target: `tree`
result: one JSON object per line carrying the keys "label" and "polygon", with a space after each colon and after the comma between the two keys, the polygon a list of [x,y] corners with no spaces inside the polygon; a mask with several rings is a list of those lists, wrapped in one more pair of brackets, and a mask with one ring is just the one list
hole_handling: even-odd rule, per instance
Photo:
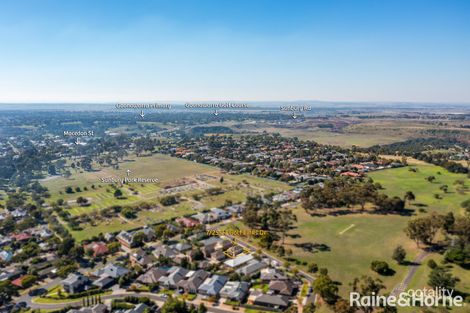
{"label": "tree", "polygon": [[37,276],[31,275],[25,275],[22,280],[21,283],[21,284],[23,288],[28,288],[34,285],[34,284],[37,280],[38,279]]}
{"label": "tree", "polygon": [[174,195],[167,195],[169,196],[162,197],[160,201],[161,204],[165,206],[170,206],[178,203],[178,198]]}
{"label": "tree", "polygon": [[[354,292],[360,293],[361,297],[368,296],[375,296],[379,294],[381,290],[385,288],[385,287],[380,279],[374,279],[369,276],[363,276],[359,278],[355,278],[351,284]],[[374,307],[365,306],[361,306],[357,308],[365,313],[369,313],[373,312]]]}
{"label": "tree", "polygon": [[429,275],[429,277],[428,284],[432,287],[439,287],[444,288],[448,290],[452,290],[455,286],[458,280],[458,279],[452,276],[452,275],[447,268],[442,267],[438,266],[438,267],[433,268]]}
{"label": "tree", "polygon": [[111,253],[115,253],[119,251],[120,247],[121,246],[119,242],[112,242],[107,245],[107,247],[109,252]]}
{"label": "tree", "polygon": [[270,249],[275,241],[276,241],[278,237],[272,232],[268,231],[265,235],[261,237],[259,243],[261,247],[268,249]]}
{"label": "tree", "polygon": [[447,250],[445,254],[445,259],[448,263],[449,262],[464,266],[465,265],[470,261],[470,250],[462,248],[461,246],[456,246],[458,247],[453,247]]}
{"label": "tree", "polygon": [[455,235],[457,235],[460,241],[467,245],[470,244],[470,216],[465,216],[467,217],[461,217],[457,218],[454,224],[453,231]]}
{"label": "tree", "polygon": [[88,203],[88,199],[85,198],[81,196],[79,197],[78,197],[76,201],[78,205],[83,206],[84,206]]}
{"label": "tree", "polygon": [[376,272],[382,275],[387,275],[391,273],[391,271],[392,271],[387,262],[383,261],[374,261],[372,262],[371,263],[371,269]]}
{"label": "tree", "polygon": [[[312,303],[307,304],[304,308],[303,306],[303,313],[314,313],[315,311],[315,305]],[[337,312],[336,310],[335,312]]]}
{"label": "tree", "polygon": [[413,192],[411,191],[407,191],[404,197],[405,203],[407,200],[410,204],[410,202],[415,200],[416,198]]}
{"label": "tree", "polygon": [[176,298],[169,296],[165,303],[163,305],[161,309],[161,313],[190,313],[190,312],[184,300],[180,300]]}
{"label": "tree", "polygon": [[75,243],[74,239],[70,237],[67,237],[62,240],[62,241],[58,246],[58,254],[61,256],[68,255],[71,249],[74,247]]}
{"label": "tree", "polygon": [[419,248],[419,243],[431,244],[438,230],[442,227],[444,223],[444,219],[442,216],[435,214],[429,216],[415,219],[408,222],[405,232],[409,238],[415,241]]}
{"label": "tree", "polygon": [[441,190],[445,193],[449,192],[448,191],[448,185],[442,185],[441,187],[440,185],[440,190]]}
{"label": "tree", "polygon": [[455,218],[452,212],[448,212],[444,217],[443,227],[446,232],[446,233],[450,234],[453,233],[454,229],[455,222]]}
{"label": "tree", "polygon": [[68,194],[74,193],[73,188],[71,186],[67,186],[65,189],[65,192]]}
{"label": "tree", "polygon": [[5,281],[0,281],[0,306],[1,306],[9,302],[10,302],[12,296],[17,296],[18,292],[14,285],[13,286],[9,280],[3,280]]}
{"label": "tree", "polygon": [[431,176],[433,175],[429,176],[426,178],[427,181],[431,183],[435,181],[436,180],[435,176]]}
{"label": "tree", "polygon": [[398,246],[394,249],[392,257],[398,264],[403,264],[404,261],[406,257],[406,253],[405,249],[401,246]]}
{"label": "tree", "polygon": [[320,275],[314,282],[313,285],[313,289],[323,298],[325,302],[331,304],[335,303],[338,297],[338,287],[336,283],[326,274],[322,274],[324,275]]}
{"label": "tree", "polygon": [[134,235],[133,240],[134,244],[137,246],[142,246],[146,238],[146,235],[142,232],[138,232]]}
{"label": "tree", "polygon": [[121,213],[122,215],[123,216],[128,219],[135,219],[137,216],[137,214],[135,210],[129,207],[127,207],[123,209]]}
{"label": "tree", "polygon": [[307,271],[308,269],[308,272],[312,273],[316,273],[318,270],[318,265],[315,263],[310,263],[308,266]]}
{"label": "tree", "polygon": [[57,271],[57,275],[63,278],[67,277],[67,275],[77,270],[78,266],[75,264],[68,264],[70,265],[65,265],[58,268]]}
{"label": "tree", "polygon": [[297,220],[297,219],[296,215],[292,212],[292,210],[286,208],[280,212],[280,217],[278,222],[278,226],[282,236],[281,237],[281,245],[284,245],[285,237],[287,233],[291,228]]}
{"label": "tree", "polygon": [[340,299],[335,303],[334,308],[334,312],[337,313],[354,313],[355,311],[355,310],[346,299]]}
{"label": "tree", "polygon": [[114,192],[114,197],[117,198],[121,198],[123,195],[122,191],[120,189],[116,189]]}
{"label": "tree", "polygon": [[429,268],[434,269],[439,266],[437,264],[433,259],[429,259],[431,260],[428,260],[427,264]]}
{"label": "tree", "polygon": [[197,313],[206,313],[207,311],[207,309],[204,303],[200,303],[198,307]]}

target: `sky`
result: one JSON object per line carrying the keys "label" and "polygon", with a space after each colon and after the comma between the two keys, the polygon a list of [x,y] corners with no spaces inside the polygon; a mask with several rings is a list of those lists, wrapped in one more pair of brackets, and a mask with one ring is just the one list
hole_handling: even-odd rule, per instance
{"label": "sky", "polygon": [[470,103],[470,1],[398,0],[310,0],[188,0],[144,1],[102,0],[98,1],[2,0],[0,4],[0,102],[109,102],[172,101],[288,101],[294,100],[424,102]]}

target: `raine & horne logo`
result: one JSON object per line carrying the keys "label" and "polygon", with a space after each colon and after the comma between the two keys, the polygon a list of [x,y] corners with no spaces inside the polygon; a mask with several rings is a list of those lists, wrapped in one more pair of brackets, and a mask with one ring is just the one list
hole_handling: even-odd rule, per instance
{"label": "raine & horne logo", "polygon": [[356,307],[422,307],[420,306],[429,307],[441,306],[460,307],[465,305],[463,297],[459,295],[454,295],[454,290],[439,287],[432,289],[428,288],[418,289],[411,289],[407,291],[399,293],[398,295],[377,295],[374,293],[364,296],[357,292],[351,292],[349,299],[350,305]]}

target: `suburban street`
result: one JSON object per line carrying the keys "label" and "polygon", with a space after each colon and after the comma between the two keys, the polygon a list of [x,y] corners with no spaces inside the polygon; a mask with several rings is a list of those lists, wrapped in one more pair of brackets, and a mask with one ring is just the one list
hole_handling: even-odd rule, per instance
{"label": "suburban street", "polygon": [[[160,308],[166,300],[166,298],[154,293],[144,292],[139,293],[135,292],[126,292],[118,291],[118,292],[111,294],[101,296],[102,301],[111,301],[111,300],[124,298],[128,296],[139,297],[146,297],[155,302]],[[64,308],[70,306],[82,306],[82,299],[68,302],[54,303],[38,303],[32,302],[32,297],[26,296],[28,297],[21,297],[16,301],[25,301],[31,309],[39,309],[56,310]],[[219,304],[218,307],[212,307],[210,303],[205,302],[208,312],[219,313],[244,312],[244,308],[234,311],[230,306]],[[192,303],[197,306],[203,301],[197,297],[195,300],[186,302]]]}

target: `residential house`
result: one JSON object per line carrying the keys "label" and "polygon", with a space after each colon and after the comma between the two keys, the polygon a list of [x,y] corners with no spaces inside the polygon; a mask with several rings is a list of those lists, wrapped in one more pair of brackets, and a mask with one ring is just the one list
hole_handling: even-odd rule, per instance
{"label": "residential house", "polygon": [[57,277],[57,268],[54,266],[51,266],[44,268],[37,272],[37,276],[41,279],[49,278],[52,279]]}
{"label": "residential house", "polygon": [[244,211],[244,206],[242,205],[233,205],[226,207],[226,210],[232,214],[239,215]]}
{"label": "residential house", "polygon": [[10,212],[11,216],[15,218],[16,219],[18,219],[26,216],[27,214],[27,212],[23,210],[19,209],[15,209],[15,210]]}
{"label": "residential house", "polygon": [[185,243],[179,243],[169,246],[174,250],[180,252],[178,253],[183,253],[187,251],[192,249],[192,245]]}
{"label": "residential house", "polygon": [[116,236],[112,233],[107,233],[104,235],[104,239],[108,242],[114,239],[115,237]]}
{"label": "residential house", "polygon": [[22,269],[18,268],[12,268],[14,269],[3,270],[0,274],[0,281],[11,280],[13,280],[21,276],[24,272]]}
{"label": "residential house", "polygon": [[210,211],[217,220],[223,220],[231,218],[231,213],[227,211],[223,210],[219,208],[214,208],[210,209]]}
{"label": "residential house", "polygon": [[289,300],[287,297],[278,295],[270,295],[264,294],[260,291],[255,290],[251,292],[248,298],[248,304],[261,306],[279,310],[286,310],[289,306]]}
{"label": "residential house", "polygon": [[240,302],[244,300],[248,293],[250,284],[247,282],[234,281],[230,281],[225,284],[225,286],[221,289],[220,294],[220,296],[229,300],[236,301],[240,301]]}
{"label": "residential house", "polygon": [[144,227],[144,228],[136,232],[136,233],[140,232],[144,234],[145,236],[145,241],[147,242],[151,241],[155,239],[156,235],[155,231],[151,228],[147,226]]}
{"label": "residential house", "polygon": [[274,280],[284,280],[288,279],[287,275],[286,275],[278,269],[272,268],[268,267],[270,268],[267,268],[261,269],[260,275],[260,279],[264,282],[268,282]]}
{"label": "residential house", "polygon": [[145,273],[139,276],[137,279],[138,282],[149,285],[157,283],[162,276],[166,276],[168,271],[168,270],[161,268],[151,268]]}
{"label": "residential house", "polygon": [[199,221],[192,218],[182,217],[184,218],[180,218],[176,219],[176,223],[177,222],[181,225],[187,228],[191,228],[196,226],[200,224],[200,222]]}
{"label": "residential house", "polygon": [[174,259],[178,254],[178,252],[166,245],[160,245],[159,247],[158,245],[152,253],[156,258],[159,258],[161,256],[167,258]]}
{"label": "residential house", "polygon": [[154,263],[155,262],[155,258],[151,255],[148,254],[143,250],[140,248],[130,254],[130,261],[133,266],[138,265],[142,267],[146,267]]}
{"label": "residential house", "polygon": [[91,307],[87,307],[79,309],[72,309],[66,312],[69,313],[104,313],[108,312],[108,309],[106,305],[101,303],[99,304],[97,304]]}
{"label": "residential house", "polygon": [[210,258],[213,252],[220,250],[224,251],[231,247],[233,245],[232,244],[229,240],[225,240],[219,237],[211,237],[209,238],[201,241],[199,242],[203,245],[202,250],[203,253],[206,258]]}
{"label": "residential house", "polygon": [[244,276],[251,276],[257,273],[262,269],[268,266],[265,262],[256,260],[257,259],[252,259],[254,260],[249,261],[246,265],[236,270],[237,273]]}
{"label": "residential house", "polygon": [[16,241],[26,241],[32,238],[31,234],[24,232],[22,233],[10,235],[12,236],[10,237]]}
{"label": "residential house", "polygon": [[107,289],[113,286],[114,285],[116,280],[112,277],[106,275],[102,275],[101,277],[94,281],[93,281],[92,285],[96,286],[102,289]]}
{"label": "residential house", "polygon": [[175,267],[170,268],[167,273],[167,276],[162,276],[158,281],[160,285],[166,288],[173,289],[177,288],[177,286],[178,282],[185,278],[185,277],[188,272],[189,271],[181,267],[173,266]]}
{"label": "residential house", "polygon": [[12,238],[9,236],[4,236],[0,234],[0,247],[6,246],[10,244],[12,242]]}
{"label": "residential house", "polygon": [[10,251],[8,251],[4,250],[0,252],[0,260],[6,263],[10,262],[13,257],[13,253]]}
{"label": "residential house", "polygon": [[93,242],[89,244],[84,246],[84,250],[87,251],[92,251],[93,256],[95,257],[99,257],[105,255],[109,252],[107,245],[103,242]]}
{"label": "residential house", "polygon": [[206,224],[213,223],[217,221],[217,218],[213,215],[209,213],[205,213],[201,212],[191,216],[192,218],[197,220],[202,224]]}
{"label": "residential house", "polygon": [[11,284],[19,288],[23,288],[23,280],[26,276],[27,275],[22,275],[24,276],[21,276],[12,281],[11,280]]}
{"label": "residential house", "polygon": [[275,294],[279,294],[285,296],[293,296],[298,289],[298,286],[295,284],[290,280],[275,280],[270,282],[268,287],[270,291],[274,292]]}
{"label": "residential house", "polygon": [[241,246],[237,245],[233,245],[233,246],[226,250],[225,253],[225,254],[231,258],[233,258],[237,257],[237,255],[241,254],[244,250]]}
{"label": "residential house", "polygon": [[218,296],[220,291],[228,280],[226,276],[216,275],[211,276],[213,277],[208,277],[200,286],[198,289],[198,293],[199,293],[206,296]]}
{"label": "residential house", "polygon": [[223,250],[217,250],[212,253],[210,259],[211,263],[217,264],[224,260],[227,257]]}
{"label": "residential house", "polygon": [[224,262],[224,265],[229,267],[230,268],[237,268],[246,263],[254,259],[254,256],[250,254],[241,254],[236,257],[237,258],[230,259]]}
{"label": "residential house", "polygon": [[130,251],[134,246],[134,235],[131,233],[125,231],[121,231],[117,236],[116,239],[120,242],[122,249],[126,251]]}
{"label": "residential house", "polygon": [[188,279],[182,280],[178,283],[178,289],[184,291],[185,293],[189,293],[196,294],[200,286],[210,275],[210,273],[206,271],[202,270],[196,270],[191,273],[191,275],[187,275]]}
{"label": "residential house", "polygon": [[100,269],[97,270],[92,273],[93,276],[97,277],[108,276],[117,279],[131,272],[127,269],[121,266],[112,263],[108,263],[104,268]]}
{"label": "residential house", "polygon": [[124,312],[127,313],[143,313],[148,312],[150,308],[145,304],[143,303],[139,303],[141,304],[138,304],[133,308],[126,311]]}
{"label": "residential house", "polygon": [[87,286],[90,284],[90,280],[86,277],[80,273],[76,272],[78,273],[72,273],[68,275],[66,279],[62,280],[61,284],[62,284],[64,291],[70,294],[73,294],[81,292],[86,290]]}

